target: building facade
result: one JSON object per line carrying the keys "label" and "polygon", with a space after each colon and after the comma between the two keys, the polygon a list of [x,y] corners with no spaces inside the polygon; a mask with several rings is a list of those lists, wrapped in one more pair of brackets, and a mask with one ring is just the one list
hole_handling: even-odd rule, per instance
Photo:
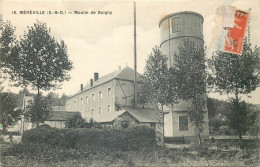
{"label": "building facade", "polygon": [[[121,70],[121,66],[115,71],[100,78],[98,77],[99,73],[94,73],[94,79],[90,79],[90,83],[85,86],[81,84],[78,92],[66,99],[66,111],[79,111],[84,119],[88,120],[92,118],[95,121],[100,123],[106,127],[114,126],[119,127],[138,126],[143,125],[151,127],[156,129],[156,113],[158,113],[158,110],[151,108],[142,108],[145,106],[139,103],[140,100],[137,97],[137,108],[134,110],[134,70],[127,66]],[[137,74],[137,79],[141,76],[138,72]],[[139,87],[137,83],[137,89]]]}
{"label": "building facade", "polygon": [[[98,73],[94,73],[94,79],[90,79],[90,83],[85,86],[80,85],[80,91],[79,91],[73,95],[66,99],[66,111],[79,111],[83,117],[88,119],[93,118],[110,113],[116,112],[123,108],[132,107],[134,104],[134,70],[127,66],[121,70],[121,66],[115,71],[100,78]],[[141,74],[136,74],[139,76]]]}
{"label": "building facade", "polygon": [[[171,14],[164,17],[160,20],[159,25],[161,32],[161,42],[160,47],[163,53],[167,55],[168,59],[168,67],[171,68],[174,62],[174,54],[179,52],[178,47],[184,43],[184,40],[188,39],[189,41],[193,42],[197,45],[204,46],[203,31],[203,20],[204,22],[203,16],[197,13],[185,11],[186,12],[180,12]],[[187,113],[188,108],[192,105],[190,101],[186,101],[179,99],[177,104],[173,105],[173,107],[168,107],[167,110],[170,113],[165,116],[165,135],[173,137],[186,136],[191,136],[194,134],[192,130],[193,129],[189,124]],[[204,119],[205,122],[203,134],[202,135],[206,137],[209,135],[208,116],[208,110],[206,104],[203,110],[207,112],[206,113]],[[202,96],[206,99],[206,92]]]}

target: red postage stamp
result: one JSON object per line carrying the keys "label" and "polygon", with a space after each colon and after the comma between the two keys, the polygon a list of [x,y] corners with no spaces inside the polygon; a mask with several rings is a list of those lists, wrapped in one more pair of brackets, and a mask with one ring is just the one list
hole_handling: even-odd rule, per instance
{"label": "red postage stamp", "polygon": [[228,52],[240,55],[242,54],[243,46],[244,39],[247,26],[247,24],[249,16],[249,12],[238,10],[234,9],[236,8],[229,7],[225,7],[225,9],[223,21],[223,27],[225,31],[225,43],[224,48],[223,48],[225,52]]}

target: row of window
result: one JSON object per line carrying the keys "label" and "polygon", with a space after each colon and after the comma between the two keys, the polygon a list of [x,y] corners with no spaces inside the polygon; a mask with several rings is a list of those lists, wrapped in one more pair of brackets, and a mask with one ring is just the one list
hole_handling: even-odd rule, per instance
{"label": "row of window", "polygon": [[[110,112],[111,112],[111,105],[108,105],[107,107],[107,111]],[[102,107],[99,107],[98,110],[98,114],[101,114],[102,112]],[[91,111],[91,115],[94,115],[95,110],[93,108]]]}
{"label": "row of window", "polygon": [[[111,95],[111,88],[108,88],[107,92],[107,96],[110,97]],[[98,95],[98,99],[101,100],[102,98],[102,91],[99,91]],[[95,102],[95,96],[94,92],[91,96],[92,103],[94,100]],[[90,97],[86,96],[86,101],[85,99],[86,103],[89,103],[89,98]],[[82,97],[81,99],[81,104],[85,103],[84,102],[84,100]],[[74,101],[74,107],[76,107],[77,103],[77,101]],[[70,103],[66,104],[69,105],[69,104]]]}

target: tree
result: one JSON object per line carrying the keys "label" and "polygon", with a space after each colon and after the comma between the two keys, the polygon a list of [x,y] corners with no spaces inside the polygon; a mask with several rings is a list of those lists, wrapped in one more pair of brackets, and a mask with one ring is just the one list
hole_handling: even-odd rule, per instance
{"label": "tree", "polygon": [[20,109],[16,109],[17,105],[17,100],[13,94],[9,92],[0,92],[0,122],[2,126],[4,132],[5,132],[8,126],[12,125],[17,122],[17,121],[21,119],[22,110]]}
{"label": "tree", "polygon": [[29,96],[30,94],[29,90],[25,87],[21,90],[20,90],[18,94],[22,95]]}
{"label": "tree", "polygon": [[[14,62],[12,66],[10,63],[12,62],[13,58],[17,58],[18,53],[17,42],[16,37],[14,33],[16,28],[8,21],[3,21],[1,16],[0,21],[0,25],[1,23],[0,30],[0,79],[1,79],[0,83],[1,85],[6,78],[7,80],[7,78],[9,75],[12,80],[14,77],[14,66],[18,64]],[[2,86],[1,89],[3,89]]]}
{"label": "tree", "polygon": [[19,49],[18,56],[9,55],[12,61],[7,63],[14,67],[15,75],[21,83],[20,84],[26,85],[31,84],[31,86],[37,90],[39,95],[41,89],[46,91],[52,89],[54,89],[60,86],[60,83],[66,80],[69,80],[70,77],[68,73],[72,68],[72,62],[68,59],[67,48],[63,40],[58,41],[50,35],[51,31],[45,23],[37,21],[34,25],[28,28],[28,32],[25,32],[23,36],[20,40],[17,46]]}
{"label": "tree", "polygon": [[59,100],[61,101],[59,102],[61,106],[65,106],[66,102],[66,99],[70,96],[68,96],[64,93],[63,93]]}
{"label": "tree", "polygon": [[50,92],[46,95],[49,96],[52,100],[52,102],[54,106],[59,106],[59,96],[58,98],[59,95],[58,94],[53,92]]}
{"label": "tree", "polygon": [[55,106],[65,106],[66,100],[66,99],[68,96],[67,95],[63,93],[61,97],[59,97],[59,94],[52,92],[50,92],[46,95],[49,96],[52,98],[53,104]]}
{"label": "tree", "polygon": [[140,104],[144,105],[143,106],[144,109],[145,104],[150,103],[152,102],[151,97],[150,99],[152,93],[151,88],[150,90],[149,86],[146,85],[149,84],[149,78],[148,78],[144,76],[140,76],[140,80],[139,82],[140,88],[138,89],[138,93],[140,101]]}
{"label": "tree", "polygon": [[220,114],[222,115],[226,115],[225,109],[226,111],[227,102],[225,101],[220,100],[212,98],[207,97],[209,98],[207,98],[207,102],[208,114],[210,118],[212,118]]}
{"label": "tree", "polygon": [[[255,124],[256,120],[256,114],[245,101],[242,101],[237,104],[237,102],[235,98],[231,98],[229,101],[229,103],[227,109],[227,118],[229,125],[232,129],[234,129],[237,134],[241,134],[242,135],[238,137],[241,137],[251,130],[251,126],[252,128]],[[240,142],[242,142],[241,140]]]}
{"label": "tree", "polygon": [[33,123],[34,125],[35,123],[38,128],[40,122],[41,123],[42,123],[47,120],[51,117],[53,113],[52,102],[51,97],[47,96],[48,97],[43,97],[42,95],[38,95],[36,96],[35,96],[33,101],[30,102],[25,111],[24,114],[25,119]]}
{"label": "tree", "polygon": [[139,93],[144,102],[150,102],[154,104],[159,104],[161,108],[161,112],[159,114],[158,112],[158,117],[162,119],[161,123],[163,127],[163,130],[162,135],[163,137],[162,142],[163,147],[164,145],[164,115],[166,114],[164,111],[164,106],[166,105],[173,104],[175,100],[175,95],[174,97],[172,91],[174,87],[173,85],[172,87],[169,76],[169,71],[167,65],[167,59],[166,55],[162,54],[162,53],[158,47],[155,47],[146,62],[144,73],[142,77],[141,78],[141,85]]}
{"label": "tree", "polygon": [[0,58],[1,63],[9,62],[8,61],[8,59],[11,54],[12,54],[12,50],[16,44],[16,36],[14,34],[16,28],[14,26],[13,27],[9,21],[5,22],[1,20],[1,33],[0,40],[1,38],[0,45],[1,43],[0,47],[1,59]]}
{"label": "tree", "polygon": [[176,82],[177,86],[177,90],[178,98],[182,100],[190,101],[191,105],[188,109],[188,113],[189,121],[194,128],[194,132],[198,135],[200,145],[202,145],[202,141],[201,134],[203,131],[204,120],[206,101],[205,92],[206,94],[206,74],[205,69],[206,67],[205,50],[203,45],[197,45],[193,42],[186,39],[183,44],[179,46],[179,52],[174,54],[174,63],[170,70],[171,78]]}
{"label": "tree", "polygon": [[[215,52],[211,59],[209,61],[210,68],[214,75],[214,82],[216,91],[222,94],[232,95],[236,98],[231,100],[231,104],[235,105],[231,108],[233,109],[232,113],[236,113],[232,119],[240,119],[235,117],[235,116],[240,117],[241,112],[240,111],[241,107],[245,109],[243,102],[240,105],[240,99],[241,95],[247,95],[256,89],[260,82],[260,47],[255,46],[253,50],[250,43],[245,37],[242,54],[240,55],[219,51]],[[234,130],[237,132],[240,139],[241,146],[243,145],[242,140],[242,135],[244,130],[239,126],[233,126]],[[247,117],[241,117],[241,119],[247,120]]]}
{"label": "tree", "polygon": [[214,100],[216,99],[208,98],[207,99],[207,103],[208,113],[209,117],[213,118],[216,114],[217,106],[215,105],[215,101]]}

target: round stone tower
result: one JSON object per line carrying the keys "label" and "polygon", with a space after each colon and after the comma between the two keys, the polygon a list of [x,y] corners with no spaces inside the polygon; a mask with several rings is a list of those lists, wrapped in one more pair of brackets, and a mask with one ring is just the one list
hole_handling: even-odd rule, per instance
{"label": "round stone tower", "polygon": [[[180,12],[170,14],[164,17],[160,20],[159,25],[161,32],[161,42],[160,47],[162,52],[167,55],[168,59],[168,68],[172,67],[174,59],[173,57],[176,52],[178,54],[179,50],[178,47],[184,44],[184,40],[187,39],[193,42],[197,45],[201,45],[204,46],[203,33],[203,20],[204,22],[203,16],[197,13],[188,11]],[[192,128],[186,128],[182,129],[180,125],[183,119],[183,116],[187,115],[186,111],[187,111],[191,104],[191,101],[186,101],[179,99],[179,102],[170,109],[169,107],[170,114],[167,115],[165,126],[166,132],[166,136],[192,136]],[[208,118],[208,113],[204,116],[206,122],[203,135],[207,137],[209,132],[208,129],[208,124],[207,126]],[[205,106],[204,110],[207,111],[207,107]],[[206,91],[204,95],[206,101]]]}
{"label": "round stone tower", "polygon": [[159,25],[161,32],[161,41],[160,48],[161,46],[161,51],[168,56],[168,67],[172,66],[173,58],[175,51],[177,54],[178,50],[178,46],[184,42],[184,39],[189,39],[189,41],[193,41],[197,44],[204,44],[203,35],[203,22],[204,20],[202,15],[198,14],[199,13],[184,11],[186,12],[180,12],[171,14],[166,16],[160,20]]}

